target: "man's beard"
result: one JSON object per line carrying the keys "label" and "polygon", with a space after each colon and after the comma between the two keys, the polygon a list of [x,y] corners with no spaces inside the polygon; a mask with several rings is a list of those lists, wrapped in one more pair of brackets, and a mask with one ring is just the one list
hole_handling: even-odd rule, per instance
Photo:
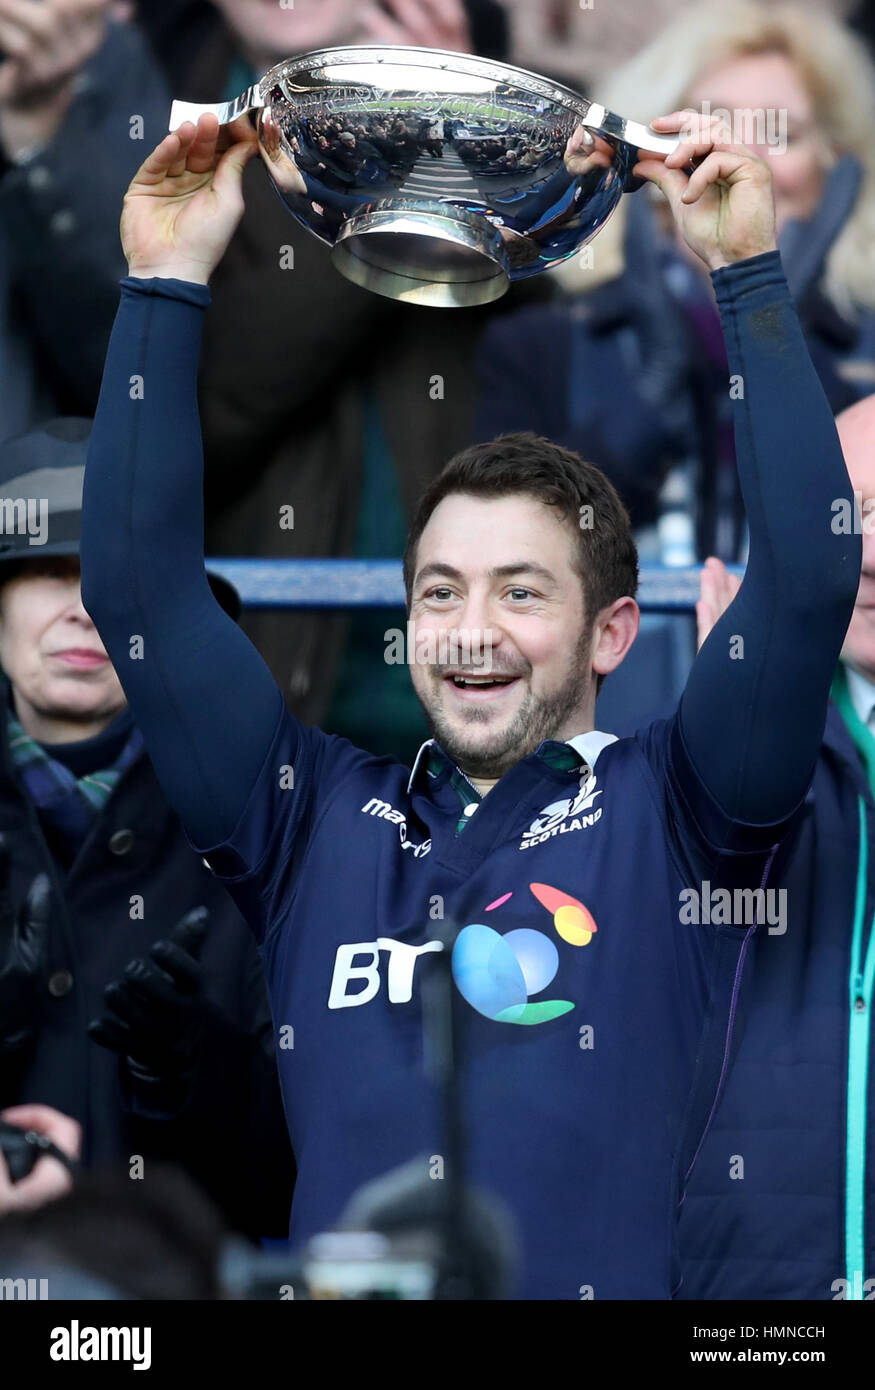
{"label": "man's beard", "polygon": [[[507,727],[497,731],[491,740],[478,744],[466,738],[466,733],[448,720],[442,707],[429,708],[420,695],[420,700],[433,735],[441,747],[458,767],[470,777],[496,779],[537,748],[543,741],[554,738],[578,706],[591,676],[590,651],[592,632],[590,627],[580,638],[568,674],[560,687],[547,695],[538,696],[529,690],[521,706]],[[485,723],[489,717],[489,707],[471,707],[466,722],[473,726]]]}

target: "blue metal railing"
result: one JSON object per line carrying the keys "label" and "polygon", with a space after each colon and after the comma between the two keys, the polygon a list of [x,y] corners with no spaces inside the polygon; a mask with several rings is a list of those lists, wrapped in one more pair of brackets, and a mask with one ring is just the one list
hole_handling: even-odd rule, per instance
{"label": "blue metal railing", "polygon": [[[401,565],[395,560],[305,559],[307,560],[209,558],[208,565],[237,587],[244,609],[326,609],[403,607],[404,599]],[[642,565],[638,600],[644,613],[683,613],[693,611],[699,595],[700,568],[670,568],[654,565]],[[732,573],[743,574],[742,566],[729,566]]]}

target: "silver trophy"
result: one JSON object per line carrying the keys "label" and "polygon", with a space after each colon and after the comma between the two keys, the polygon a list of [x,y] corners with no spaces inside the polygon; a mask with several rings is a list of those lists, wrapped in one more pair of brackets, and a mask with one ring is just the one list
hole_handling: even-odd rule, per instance
{"label": "silver trophy", "polygon": [[[480,305],[499,298],[513,281],[528,278],[573,256],[600,231],[626,190],[638,186],[631,173],[640,152],[670,153],[679,142],[615,114],[566,87],[510,65],[446,51],[400,46],[361,46],[314,51],[279,64],[234,101],[212,105],[173,102],[170,130],[211,111],[223,125],[248,112],[255,117],[262,155],[283,202],[302,225],[332,248],[333,263],[350,281],[394,299],[442,307]],[[606,142],[613,153],[610,166],[578,172],[584,156],[569,153],[569,143],[579,127]]]}

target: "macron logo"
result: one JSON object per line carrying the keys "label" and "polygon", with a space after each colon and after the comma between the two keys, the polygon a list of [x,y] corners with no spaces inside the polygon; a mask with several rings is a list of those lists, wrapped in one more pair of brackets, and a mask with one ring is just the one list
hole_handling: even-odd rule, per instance
{"label": "macron logo", "polygon": [[431,850],[431,840],[427,839],[420,844],[415,844],[407,839],[407,827],[404,813],[392,807],[390,803],[372,797],[360,810],[363,813],[398,826],[402,849],[412,849],[415,858],[425,856]]}
{"label": "macron logo", "polygon": [[55,1327],[51,1333],[50,1358],[56,1361],[132,1361],[134,1370],[148,1370],[151,1366],[151,1328],[80,1327],[79,1320],[72,1320],[69,1327]]}
{"label": "macron logo", "polygon": [[381,819],[386,819],[395,824],[403,823],[405,818],[402,812],[395,809],[388,803],[373,797],[361,808],[362,812]]}

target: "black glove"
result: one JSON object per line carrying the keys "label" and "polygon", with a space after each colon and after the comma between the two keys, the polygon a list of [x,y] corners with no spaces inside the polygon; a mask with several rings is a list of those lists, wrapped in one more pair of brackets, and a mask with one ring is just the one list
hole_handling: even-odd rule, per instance
{"label": "black glove", "polygon": [[0,895],[0,943],[9,945],[4,956],[0,957],[0,1054],[15,1053],[33,1041],[36,1029],[40,987],[45,977],[49,946],[51,887],[48,875],[43,872],[35,877],[18,912],[13,911],[9,890],[10,874],[8,841],[0,833],[0,875],[3,885]]}
{"label": "black glove", "polygon": [[197,1060],[207,1008],[203,985],[203,973],[199,958],[208,931],[209,915],[205,906],[189,912],[170,933],[169,939],[154,943],[147,958],[132,959],[120,979],[107,986],[103,995],[111,1011],[89,1025],[88,1033],[97,1043],[125,1057],[132,1077],[147,1079],[179,1078],[192,1072]]}
{"label": "black glove", "polygon": [[33,1129],[27,1130],[0,1119],[0,1154],[5,1160],[11,1182],[16,1183],[29,1175],[41,1157],[48,1156],[54,1157],[72,1172],[74,1168],[73,1160],[50,1140],[48,1136]]}

